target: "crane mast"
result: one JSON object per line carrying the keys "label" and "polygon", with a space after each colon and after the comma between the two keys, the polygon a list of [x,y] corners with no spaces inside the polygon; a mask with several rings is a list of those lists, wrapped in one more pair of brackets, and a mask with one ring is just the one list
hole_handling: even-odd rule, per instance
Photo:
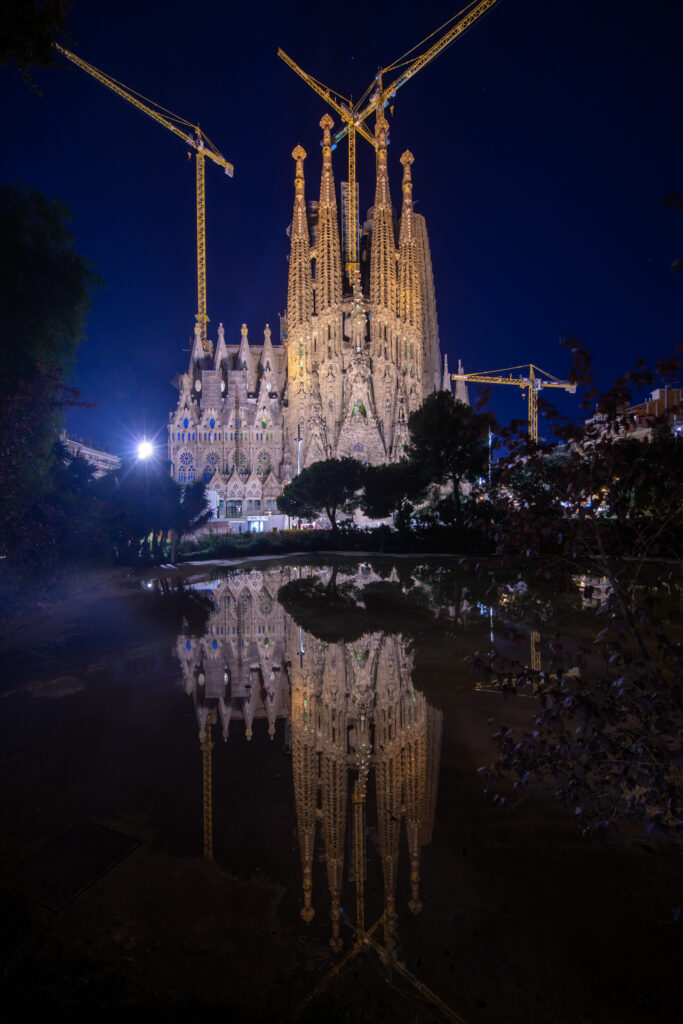
{"label": "crane mast", "polygon": [[[527,392],[529,432],[529,438],[533,443],[538,443],[538,395],[542,389],[551,388],[560,388],[572,394],[576,394],[576,385],[567,381],[563,381],[544,371],[534,364],[524,364],[519,366],[498,370],[464,374],[451,374],[451,379],[455,381],[515,386]],[[512,376],[512,371],[529,369],[527,374]],[[502,375],[508,372],[508,376]]]}
{"label": "crane mast", "polygon": [[348,198],[347,217],[348,221],[346,263],[348,282],[352,284],[359,270],[357,230],[358,214],[356,196],[356,135],[360,134],[376,150],[376,140],[365,123],[373,111],[378,118],[391,97],[395,96],[396,91],[436,57],[487,12],[499,0],[479,0],[464,16],[441,36],[430,48],[413,60],[402,74],[388,86],[382,86],[383,76],[401,64],[400,60],[380,71],[373,80],[378,85],[364,107],[365,98],[372,87],[365,92],[361,100],[354,104],[304,71],[280,48],[277,52],[279,57],[323,99],[331,106],[342,120],[343,125],[333,137],[333,145],[337,145],[342,138],[348,137]]}
{"label": "crane mast", "polygon": [[196,211],[197,279],[197,308],[196,319],[200,326],[202,346],[205,352],[209,349],[207,334],[206,263],[205,188],[204,160],[206,156],[223,169],[228,176],[234,176],[234,167],[212,143],[199,126],[184,120],[122,85],[122,84],[57,43],[52,46],[67,59],[161,125],[183,140],[195,153],[196,174],[195,179]]}

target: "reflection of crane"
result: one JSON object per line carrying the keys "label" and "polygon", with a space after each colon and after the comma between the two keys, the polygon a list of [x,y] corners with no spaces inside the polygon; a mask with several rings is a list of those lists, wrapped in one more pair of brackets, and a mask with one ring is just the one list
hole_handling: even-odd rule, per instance
{"label": "reflection of crane", "polygon": [[[533,364],[524,365],[498,370],[464,374],[451,374],[451,379],[457,381],[491,384],[499,384],[516,386],[528,390],[528,403],[529,437],[534,443],[538,443],[538,395],[541,390],[547,388],[561,388],[572,394],[576,393],[576,385],[566,381],[562,381]],[[528,368],[529,373],[525,375],[512,376],[512,370],[522,371]],[[506,372],[510,376],[500,376]]]}
{"label": "reflection of crane", "polygon": [[[278,49],[278,54],[317,94],[323,98],[342,119],[343,126],[334,137],[334,146],[348,134],[348,186],[346,267],[349,283],[352,283],[359,268],[358,256],[356,182],[356,133],[360,134],[375,148],[375,140],[365,122],[372,112],[379,119],[382,111],[395,95],[396,91],[468,29],[495,4],[498,0],[481,0],[477,3],[468,5],[470,10],[421,55],[409,62],[403,58],[380,70],[360,100],[354,103],[335,91],[330,89],[299,67],[282,49]],[[383,87],[383,76],[407,64],[407,68],[389,85]],[[418,47],[413,47],[404,57],[408,57]]]}
{"label": "reflection of crane", "polygon": [[212,785],[212,758],[211,753],[213,748],[212,727],[216,720],[216,713],[213,709],[208,712],[203,732],[201,736],[202,766],[202,773],[203,785],[202,789],[203,821],[203,844],[204,858],[209,862],[213,862],[213,808]]}
{"label": "reflection of crane", "polygon": [[207,336],[206,287],[204,158],[207,157],[223,168],[231,178],[235,168],[222,155],[198,126],[184,120],[127,88],[57,43],[53,43],[54,48],[70,61],[179,137],[196,152],[196,199],[198,308],[196,319],[200,326],[203,349],[208,350]]}

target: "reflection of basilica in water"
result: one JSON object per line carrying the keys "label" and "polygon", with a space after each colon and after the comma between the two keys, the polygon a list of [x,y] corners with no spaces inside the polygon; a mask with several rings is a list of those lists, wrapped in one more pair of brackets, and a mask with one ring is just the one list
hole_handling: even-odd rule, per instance
{"label": "reflection of basilica in water", "polygon": [[[402,635],[371,632],[351,642],[325,642],[298,627],[277,601],[277,590],[300,571],[288,566],[264,571],[236,572],[211,587],[215,607],[202,638],[180,635],[176,647],[186,690],[194,701],[204,762],[204,799],[205,855],[212,857],[211,758],[214,724],[227,741],[231,720],[243,719],[247,741],[261,728],[273,739],[277,717],[285,718],[285,734],[291,750],[303,889],[302,919],[310,921],[314,915],[313,867],[317,842],[324,854],[332,931],[331,948],[341,949],[340,912],[345,873],[362,889],[365,858],[359,860],[358,849],[368,830],[376,835],[383,876],[385,946],[393,946],[401,833],[404,827],[411,889],[405,896],[411,912],[420,912],[420,853],[432,836],[437,791],[442,717],[412,685],[412,650]],[[357,569],[359,586],[372,579],[367,567]],[[364,820],[366,808],[376,808],[376,824]],[[302,573],[326,579],[327,570],[306,569]]]}

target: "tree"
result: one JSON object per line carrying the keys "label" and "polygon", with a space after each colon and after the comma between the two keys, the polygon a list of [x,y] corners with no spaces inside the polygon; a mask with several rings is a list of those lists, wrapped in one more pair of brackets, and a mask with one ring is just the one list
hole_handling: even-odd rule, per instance
{"label": "tree", "polygon": [[204,482],[198,481],[185,487],[174,481],[163,464],[135,461],[123,465],[97,482],[103,505],[102,510],[103,529],[117,559],[123,562],[152,559],[159,560],[165,556],[167,541],[171,538],[171,559],[175,560],[175,546],[183,535],[197,529],[211,518]]}
{"label": "tree", "polygon": [[[547,671],[490,672],[504,692],[513,694],[533,688],[537,699],[528,730],[512,730],[502,726],[496,734],[501,756],[485,771],[494,780],[513,778],[515,791],[551,779],[556,797],[571,809],[585,832],[603,832],[622,818],[643,823],[650,835],[675,837],[680,829],[683,770],[683,654],[678,633],[666,623],[662,599],[683,601],[683,453],[670,428],[682,409],[671,407],[663,417],[651,417],[647,439],[630,437],[623,407],[633,403],[633,391],[653,384],[656,375],[639,368],[619,379],[598,401],[599,415],[581,425],[569,424],[556,430],[568,446],[561,453],[531,445],[523,446],[502,463],[493,501],[498,515],[489,525],[501,559],[525,565],[525,578],[549,579],[558,590],[576,592],[577,574],[584,574],[584,597],[591,598],[591,583],[606,582],[608,598],[602,611],[605,621],[590,652],[579,653],[578,664],[569,664],[561,637],[553,638],[545,649]],[[577,345],[574,379],[588,361]],[[659,365],[662,375],[678,371],[677,362]],[[591,384],[589,372],[579,382]]]}
{"label": "tree", "polygon": [[0,65],[15,63],[26,81],[30,82],[30,68],[34,66],[48,67],[54,64],[54,52],[52,45],[60,31],[64,29],[68,12],[71,5],[69,0],[4,0],[2,24],[0,28]]}
{"label": "tree", "polygon": [[400,462],[374,466],[367,466],[365,470],[361,506],[366,516],[373,518],[383,518],[397,511],[396,524],[400,532],[405,532],[408,528],[415,503],[423,499],[429,486],[421,465],[416,462],[405,460]]}
{"label": "tree", "polygon": [[349,514],[359,505],[360,499],[357,493],[363,484],[364,468],[357,460],[350,458],[319,461],[306,468],[287,485],[277,500],[278,510],[290,516],[311,517],[324,511],[330,522],[334,538],[336,539],[338,528],[337,518],[339,514]]}
{"label": "tree", "polygon": [[64,409],[79,402],[79,393],[67,384],[84,328],[92,291],[98,280],[85,260],[73,251],[73,238],[66,225],[69,213],[62,205],[33,190],[3,185],[0,189],[0,250],[6,255],[0,280],[0,322],[5,338],[5,355],[0,366],[0,400],[3,410],[3,439],[1,443],[5,486],[0,490],[0,555],[24,561],[35,556],[51,541],[44,531],[41,507],[50,488],[50,473],[61,456],[53,450]]}
{"label": "tree", "polygon": [[411,439],[408,455],[411,460],[421,466],[426,477],[434,483],[450,482],[453,489],[453,497],[458,513],[461,508],[461,485],[466,482],[473,482],[486,472],[488,455],[487,442],[488,434],[495,422],[489,413],[478,413],[468,405],[456,399],[448,391],[435,391],[427,397],[422,406],[411,415],[408,423]]}

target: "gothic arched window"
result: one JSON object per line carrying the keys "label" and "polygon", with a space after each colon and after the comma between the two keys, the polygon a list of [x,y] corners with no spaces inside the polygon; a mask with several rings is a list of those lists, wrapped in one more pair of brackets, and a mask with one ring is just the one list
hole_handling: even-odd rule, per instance
{"label": "gothic arched window", "polygon": [[194,462],[194,458],[192,454],[188,452],[181,453],[179,463],[178,480],[180,483],[193,482],[195,477]]}
{"label": "gothic arched window", "polygon": [[219,457],[216,452],[212,452],[207,455],[204,476],[205,483],[209,482],[214,474],[218,469]]}

